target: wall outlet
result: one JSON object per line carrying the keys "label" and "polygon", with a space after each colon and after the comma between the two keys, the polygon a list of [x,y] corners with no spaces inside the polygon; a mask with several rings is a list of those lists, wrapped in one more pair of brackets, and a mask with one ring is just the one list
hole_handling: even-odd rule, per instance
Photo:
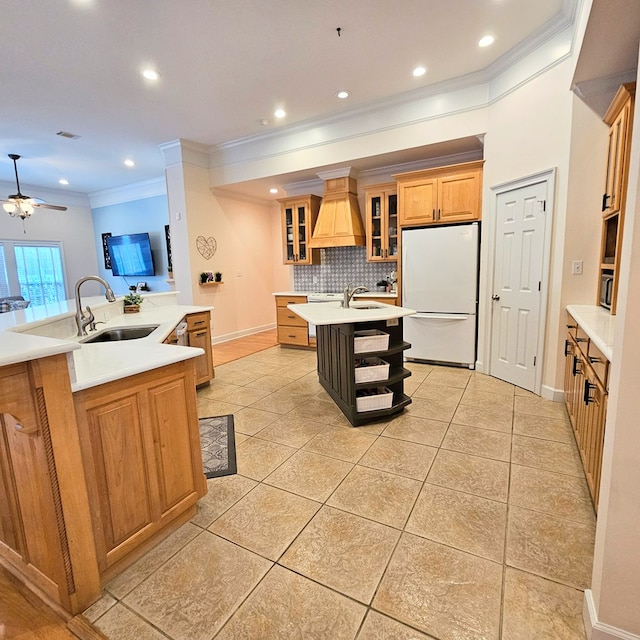
{"label": "wall outlet", "polygon": [[583,273],[583,261],[581,260],[574,260],[572,263],[572,275],[582,275]]}

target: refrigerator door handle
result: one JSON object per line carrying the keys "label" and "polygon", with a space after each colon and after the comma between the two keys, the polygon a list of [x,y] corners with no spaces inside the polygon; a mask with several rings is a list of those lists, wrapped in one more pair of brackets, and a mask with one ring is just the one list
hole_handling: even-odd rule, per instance
{"label": "refrigerator door handle", "polygon": [[467,314],[447,314],[425,313],[421,313],[419,312],[412,315],[412,317],[421,318],[437,319],[456,320],[465,320],[475,317]]}

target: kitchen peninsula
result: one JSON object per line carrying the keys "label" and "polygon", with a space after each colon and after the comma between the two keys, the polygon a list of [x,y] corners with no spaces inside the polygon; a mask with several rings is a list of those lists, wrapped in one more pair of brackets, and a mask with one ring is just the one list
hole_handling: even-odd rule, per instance
{"label": "kitchen peninsula", "polygon": [[176,305],[175,293],[146,296],[140,314],[123,314],[122,300],[109,305],[103,298],[85,299],[103,326],[93,333],[144,325],[152,329],[148,336],[131,341],[85,343],[76,335],[74,302],[32,308],[0,315],[0,563],[67,617],[79,613],[100,596],[102,586],[145,551],[194,515],[197,500],[207,492],[201,457],[195,390],[197,380],[193,359],[206,355],[202,349],[172,344],[175,327],[191,318],[208,319],[210,308]]}
{"label": "kitchen peninsula", "polygon": [[403,352],[411,346],[403,340],[403,317],[415,314],[414,310],[377,302],[356,302],[345,308],[338,301],[320,304],[292,304],[287,307],[306,321],[317,326],[317,356],[319,381],[354,427],[400,413],[412,401],[404,392],[404,379],[412,374],[402,366]]}

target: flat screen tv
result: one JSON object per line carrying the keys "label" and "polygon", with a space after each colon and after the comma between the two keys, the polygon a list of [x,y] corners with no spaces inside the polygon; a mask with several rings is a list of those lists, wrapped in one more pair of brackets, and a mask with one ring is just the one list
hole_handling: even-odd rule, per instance
{"label": "flat screen tv", "polygon": [[151,276],[155,274],[150,242],[148,233],[140,233],[126,235],[107,237],[107,245],[111,262],[113,276]]}

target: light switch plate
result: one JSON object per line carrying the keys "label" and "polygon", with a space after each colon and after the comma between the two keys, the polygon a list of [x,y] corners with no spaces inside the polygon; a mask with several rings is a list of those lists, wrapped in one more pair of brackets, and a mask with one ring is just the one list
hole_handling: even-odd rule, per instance
{"label": "light switch plate", "polygon": [[572,263],[572,275],[582,275],[583,271],[583,261],[581,260],[574,260]]}

